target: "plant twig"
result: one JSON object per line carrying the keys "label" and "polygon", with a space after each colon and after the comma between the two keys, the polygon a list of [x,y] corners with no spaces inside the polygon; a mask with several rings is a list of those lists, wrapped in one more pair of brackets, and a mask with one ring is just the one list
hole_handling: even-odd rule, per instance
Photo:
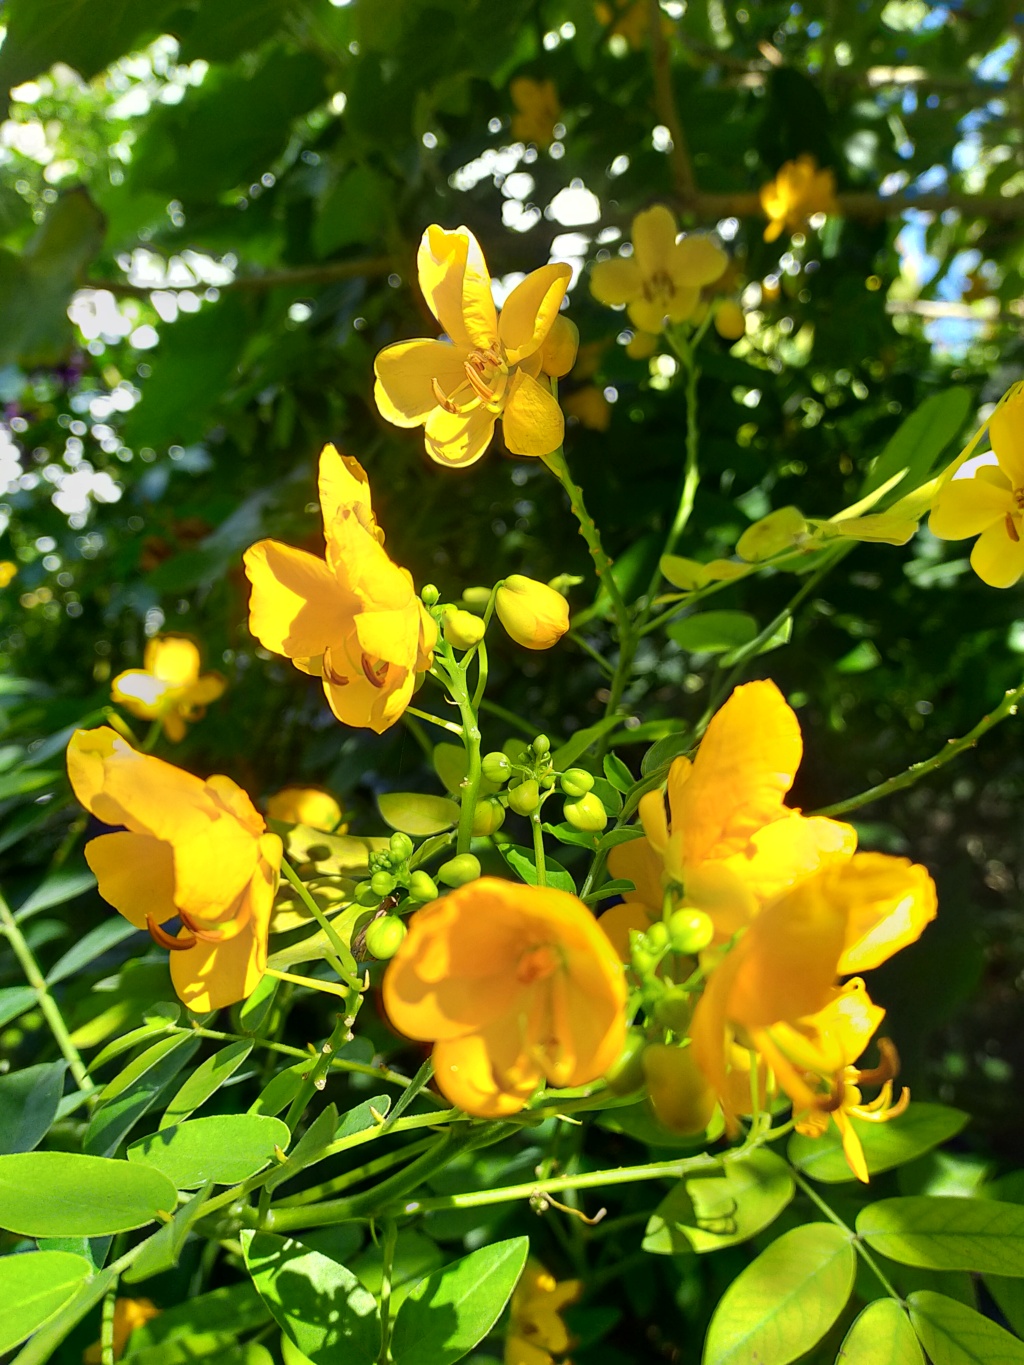
{"label": "plant twig", "polygon": [[663,26],[663,17],[659,0],[648,0],[650,12],[649,32],[650,36],[650,52],[655,104],[658,116],[669,132],[671,139],[669,157],[675,189],[681,199],[688,200],[697,196],[698,188],[688,144],[680,117],[673,87],[669,46]]}

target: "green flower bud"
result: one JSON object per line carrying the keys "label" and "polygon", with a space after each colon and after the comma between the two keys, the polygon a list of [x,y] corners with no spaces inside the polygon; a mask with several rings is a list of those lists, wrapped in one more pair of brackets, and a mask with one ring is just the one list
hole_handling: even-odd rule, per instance
{"label": "green flower bud", "polygon": [[548,754],[550,750],[550,740],[546,735],[542,734],[535,737],[530,747],[531,747],[535,756],[541,758]]}
{"label": "green flower bud", "polygon": [[438,880],[447,886],[455,888],[477,879],[481,876],[481,866],[479,860],[474,855],[466,853],[456,856],[444,863],[439,869],[437,874]]}
{"label": "green flower bud", "polygon": [[616,1095],[627,1095],[640,1088],[645,1082],[642,1064],[642,1056],[647,1040],[640,1029],[630,1029],[627,1034],[623,1050],[605,1077],[609,1090]]}
{"label": "green flower bud", "polygon": [[362,906],[376,906],[382,898],[374,892],[371,880],[366,880],[361,882],[356,886],[354,894],[357,903]]}
{"label": "green flower bud", "polygon": [[650,925],[645,934],[645,944],[651,952],[659,953],[669,946],[669,930],[663,921],[656,921]]}
{"label": "green flower bud", "polygon": [[691,1023],[693,1012],[693,1003],[687,993],[676,987],[670,989],[656,1001],[653,1012],[656,1022],[678,1034],[684,1034]]}
{"label": "green flower bud", "polygon": [[572,768],[561,774],[560,780],[561,789],[568,797],[579,798],[590,792],[594,784],[594,776],[582,768]]}
{"label": "green flower bud", "polygon": [[493,751],[484,755],[482,762],[482,773],[485,779],[499,786],[504,784],[512,774],[512,765],[506,754],[500,751]]}
{"label": "green flower bud", "polygon": [[667,925],[673,951],[681,954],[692,955],[697,954],[710,945],[714,936],[714,926],[710,917],[702,910],[691,908],[684,908],[675,911],[670,917]]}
{"label": "green flower bud", "polygon": [[545,790],[549,790],[554,787],[556,780],[556,775],[550,771],[541,775],[538,780],[541,787]]}
{"label": "green flower bud", "polygon": [[470,612],[453,607],[445,610],[443,631],[446,641],[455,648],[462,650],[468,650],[480,642],[484,635],[486,628],[482,619]]}
{"label": "green flower bud", "polygon": [[473,835],[479,837],[487,837],[499,830],[504,822],[506,812],[504,805],[493,797],[487,797],[477,802],[474,811],[472,831]]}
{"label": "green flower bud", "polygon": [[381,898],[388,896],[395,890],[396,880],[391,873],[382,870],[374,873],[370,880],[370,885],[375,895]]}
{"label": "green flower bud", "polygon": [[407,929],[403,919],[393,915],[383,915],[373,920],[367,928],[365,934],[365,945],[368,952],[377,960],[388,960],[394,956],[405,937]]}
{"label": "green flower bud", "polygon": [[534,779],[528,779],[508,791],[508,805],[517,813],[524,816],[531,816],[538,809],[540,796],[538,784]]}
{"label": "green flower bud", "polygon": [[408,882],[408,889],[410,897],[414,900],[425,903],[436,899],[439,893],[435,881],[425,871],[419,870],[412,873]]}
{"label": "green flower bud", "polygon": [[421,599],[427,607],[432,607],[438,602],[440,594],[438,588],[432,584],[426,584],[422,589],[420,593]]}
{"label": "green flower bud", "polygon": [[563,808],[565,819],[576,828],[585,832],[598,832],[604,829],[608,822],[607,812],[599,798],[592,792],[588,792],[577,799],[565,801]]}
{"label": "green flower bud", "polygon": [[475,586],[465,589],[462,595],[462,599],[467,605],[475,607],[486,607],[490,599],[491,593],[491,589],[480,586]]}
{"label": "green flower bud", "polygon": [[678,1135],[698,1134],[706,1128],[715,1111],[716,1097],[713,1090],[696,1065],[692,1047],[683,1048],[665,1044],[653,1044],[643,1052],[643,1068],[647,1081],[650,1104],[655,1116],[662,1125]]}
{"label": "green flower bud", "polygon": [[400,832],[396,832],[391,835],[389,842],[389,850],[394,860],[399,863],[405,862],[413,853],[414,845],[407,834]]}

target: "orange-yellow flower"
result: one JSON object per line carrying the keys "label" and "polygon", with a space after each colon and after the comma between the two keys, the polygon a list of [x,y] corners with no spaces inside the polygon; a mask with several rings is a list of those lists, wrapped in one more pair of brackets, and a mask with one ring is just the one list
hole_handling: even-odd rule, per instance
{"label": "orange-yellow flower", "polygon": [[774,241],[786,230],[793,233],[802,229],[813,214],[836,214],[835,177],[833,170],[819,168],[813,155],[805,154],[782,165],[774,179],[763,186],[760,191],[761,206],[769,221],[763,235],[765,241]]}
{"label": "orange-yellow flower", "polygon": [[556,125],[560,122],[561,108],[555,83],[549,79],[539,81],[526,76],[519,76],[510,81],[509,92],[516,111],[511,120],[511,135],[518,141],[536,144],[544,149],[554,141]]}
{"label": "orange-yellow flower", "polygon": [[551,1365],[555,1356],[560,1356],[570,1349],[572,1340],[561,1316],[562,1310],[578,1300],[582,1292],[582,1282],[578,1280],[558,1282],[544,1266],[531,1258],[527,1263],[510,1303],[510,1319],[504,1357],[505,1365]]}
{"label": "orange-yellow flower", "polygon": [[463,466],[476,462],[489,446],[498,417],[502,419],[505,443],[512,454],[542,457],[560,447],[564,432],[563,414],[551,391],[550,376],[559,377],[571,368],[576,350],[566,359],[562,343],[548,349],[548,337],[563,331],[554,327],[572,273],[568,265],[550,264],[533,271],[508,295],[499,317],[492,298],[491,281],[484,255],[474,235],[465,226],[452,232],[432,224],[422,237],[417,260],[420,287],[431,311],[447,335],[447,340],[418,339],[390,344],[377,356],[375,396],[381,415],[399,427],[424,426],[427,453],[440,464]]}
{"label": "orange-yellow flower", "polygon": [[738,687],[711,720],[694,761],[678,757],[671,766],[668,781],[669,820],[661,792],[648,793],[639,803],[646,837],[611,849],[608,862],[613,876],[633,881],[637,889],[626,894],[626,902],[605,913],[600,922],[624,957],[628,957],[628,930],[644,928],[661,916],[666,890],[678,904],[694,905],[710,914],[720,944],[750,921],[764,902],[829,863],[851,857],[857,838],[851,826],[822,817],[806,817],[784,803],[802,758],[800,723],[772,681],[758,681]]}
{"label": "orange-yellow flower", "polygon": [[[135,1299],[118,1297],[115,1302],[113,1320],[113,1353],[115,1360],[122,1357],[129,1338],[134,1330],[154,1318],[160,1315],[161,1310],[147,1298]],[[96,1342],[83,1353],[83,1365],[98,1365],[102,1357],[100,1342]]]}
{"label": "orange-yellow flower", "polygon": [[[147,929],[158,944],[171,950],[170,975],[180,999],[200,1014],[242,1000],[254,990],[266,967],[268,925],[282,856],[281,840],[265,832],[265,823],[243,791],[225,775],[203,780],[159,759],[139,753],[112,729],[104,726],[92,731],[76,730],[67,749],[67,766],[72,787],[80,803],[103,824],[125,827],[90,840],[85,849],[86,860],[97,878],[100,894],[138,929]],[[176,917],[182,923],[176,937],[160,927]]]}
{"label": "orange-yellow flower", "polygon": [[496,590],[495,603],[497,615],[509,636],[523,647],[534,650],[541,650],[553,647],[569,629],[569,605],[564,596],[548,585],[519,574],[513,574],[506,578]]}
{"label": "orange-yellow flower", "polygon": [[990,586],[1004,588],[1015,585],[1024,573],[1024,398],[1024,384],[1010,391],[989,420],[988,432],[995,463],[976,464],[970,475],[961,477],[958,470],[942,483],[930,516],[929,529],[939,538],[952,540],[978,536],[969,559],[977,575]]}
{"label": "orange-yellow flower", "polygon": [[412,698],[417,675],[430,667],[437,627],[416,596],[409,571],[395,565],[383,548],[383,534],[374,519],[366,474],[356,460],[342,456],[329,444],[320,455],[319,488],[326,543],[326,561],[273,540],[260,541],[244,554],[245,569],[251,583],[250,631],[267,649],[291,659],[297,669],[322,679],[324,691],[335,717],[348,725],[371,728],[380,734],[399,719]]}
{"label": "orange-yellow flower", "polygon": [[734,1120],[728,1076],[733,1042],[740,1040],[760,1054],[798,1110],[836,1108],[843,1100],[829,1074],[841,1071],[848,1063],[838,1059],[824,1068],[825,1095],[810,1088],[800,1074],[803,1055],[792,1061],[792,1040],[808,1028],[806,1022],[834,1003],[837,978],[875,967],[918,938],[937,911],[934,883],[925,869],[904,859],[873,853],[861,853],[827,866],[767,903],[732,948],[710,970],[708,983],[695,1011],[691,1031],[695,1059],[722,1099],[728,1121]]}
{"label": "orange-yellow flower", "polygon": [[0,589],[7,587],[16,576],[18,571],[17,565],[13,561],[4,560],[0,562]]}
{"label": "orange-yellow flower", "polygon": [[114,702],[141,719],[160,722],[167,738],[176,743],[185,737],[187,723],[201,719],[207,705],[221,697],[228,683],[219,673],[200,674],[200,651],[193,641],[185,637],[166,636],[154,638],[147,643],[142,668],[122,672],[111,683],[111,695]]}
{"label": "orange-yellow flower", "polygon": [[299,824],[325,832],[343,834],[349,829],[347,823],[343,823],[343,808],[329,793],[317,788],[287,787],[266,799],[266,813],[270,819],[291,824]]}
{"label": "orange-yellow flower", "polygon": [[727,254],[706,234],[690,234],[677,241],[677,225],[673,215],[664,205],[656,205],[634,217],[632,228],[633,255],[595,262],[591,270],[590,289],[596,300],[607,305],[625,305],[630,320],[641,332],[656,334],[662,331],[665,322],[680,323],[691,319],[700,305],[702,288],[722,277],[729,264]]}
{"label": "orange-yellow flower", "polygon": [[520,1111],[543,1079],[558,1087],[583,1085],[602,1076],[619,1056],[625,1040],[626,985],[621,964],[586,906],[569,893],[486,877],[463,886],[415,913],[408,933],[385,974],[383,989],[385,1009],[396,1029],[413,1039],[432,1041],[435,1078],[446,1098],[466,1112],[479,1117],[495,1117]]}
{"label": "orange-yellow flower", "polygon": [[611,423],[612,407],[602,390],[595,385],[587,385],[566,396],[562,401],[565,413],[578,419],[581,424],[590,429],[602,432],[607,431]]}

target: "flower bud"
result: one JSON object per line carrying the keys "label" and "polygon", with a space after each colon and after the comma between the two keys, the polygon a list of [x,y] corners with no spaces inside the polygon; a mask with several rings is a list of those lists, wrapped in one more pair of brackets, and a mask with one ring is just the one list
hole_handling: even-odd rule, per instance
{"label": "flower bud", "polygon": [[679,1135],[695,1135],[707,1128],[716,1107],[716,1094],[696,1065],[692,1046],[684,1048],[665,1044],[653,1044],[644,1051],[642,1061],[651,1107],[657,1120],[666,1128]]}
{"label": "flower bud", "polygon": [[656,1002],[653,1011],[656,1021],[661,1025],[681,1035],[685,1033],[691,1023],[693,1012],[693,1004],[689,994],[678,987],[668,989]]}
{"label": "flower bud", "polygon": [[486,797],[477,802],[474,811],[472,830],[473,835],[479,837],[487,837],[498,831],[504,822],[506,812],[503,804],[492,797]]}
{"label": "flower bud", "polygon": [[550,742],[548,736],[541,734],[535,737],[530,746],[535,757],[542,758],[548,754],[550,750]]}
{"label": "flower bud", "polygon": [[726,299],[720,303],[715,313],[714,322],[715,329],[724,340],[735,341],[744,336],[746,327],[745,316],[741,307],[735,301]]}
{"label": "flower bud", "polygon": [[373,892],[377,897],[382,898],[389,895],[395,890],[396,880],[390,872],[382,871],[376,871],[370,879],[370,885]]}
{"label": "flower bud", "polygon": [[525,648],[537,650],[551,648],[569,629],[569,607],[565,597],[545,584],[516,573],[506,579],[496,593],[496,610],[503,626],[512,639]]}
{"label": "flower bud", "polygon": [[366,880],[361,882],[356,886],[354,894],[356,902],[362,906],[376,906],[382,898],[374,892],[371,880]]}
{"label": "flower bud", "polygon": [[594,784],[594,776],[582,768],[571,768],[560,775],[560,783],[562,791],[571,798],[579,798],[590,792]]}
{"label": "flower bud", "polygon": [[439,881],[447,886],[455,888],[477,879],[481,876],[481,866],[479,861],[474,855],[466,853],[456,856],[444,863],[438,870],[437,876]]}
{"label": "flower bud", "polygon": [[714,936],[714,923],[704,911],[692,908],[684,908],[673,912],[668,921],[668,930],[673,951],[681,954],[692,955],[699,953],[709,946]]}
{"label": "flower bud", "polygon": [[579,342],[578,327],[567,317],[561,313],[556,316],[543,345],[541,355],[541,367],[547,375],[557,378],[561,378],[568,374],[576,362]]}
{"label": "flower bud", "polygon": [[508,805],[517,813],[524,816],[530,816],[539,807],[539,790],[538,783],[532,779],[528,779],[508,791]]}
{"label": "flower bud", "polygon": [[655,953],[662,953],[669,943],[669,932],[667,926],[661,921],[656,921],[650,925],[645,934],[645,943],[649,950]]}
{"label": "flower bud", "polygon": [[411,874],[408,884],[410,898],[419,902],[425,903],[436,899],[439,893],[435,881],[425,872],[420,869]]}
{"label": "flower bud", "polygon": [[538,780],[542,789],[549,790],[554,787],[556,780],[556,776],[553,772],[549,771],[541,775]]}
{"label": "flower bud", "polygon": [[389,842],[389,850],[393,858],[399,863],[405,862],[413,853],[414,845],[408,835],[402,832],[396,832],[391,835]]}
{"label": "flower bud", "polygon": [[438,602],[440,594],[438,588],[432,584],[428,584],[423,587],[420,594],[422,602],[428,607],[432,607]]}
{"label": "flower bud", "polygon": [[465,589],[462,595],[462,599],[468,606],[485,608],[490,600],[491,593],[491,589],[479,586],[476,586]]}
{"label": "flower bud", "polygon": [[367,928],[365,934],[365,945],[368,952],[377,960],[389,960],[397,952],[407,932],[406,925],[402,919],[393,915],[383,915],[373,920]]}
{"label": "flower bud", "polygon": [[637,1090],[646,1082],[642,1066],[642,1056],[647,1040],[640,1029],[630,1029],[627,1033],[623,1050],[605,1077],[608,1088],[614,1095],[627,1095]]}
{"label": "flower bud", "polygon": [[504,784],[512,774],[512,765],[506,754],[500,751],[493,751],[484,755],[482,762],[482,775],[488,781],[500,786]]}
{"label": "flower bud", "polygon": [[455,607],[445,611],[443,630],[446,641],[456,649],[467,650],[478,644],[485,634],[485,625],[482,619],[470,612]]}
{"label": "flower bud", "polygon": [[592,792],[588,792],[577,799],[564,801],[563,812],[566,820],[577,829],[586,832],[596,833],[604,829],[608,822],[607,812],[599,798]]}

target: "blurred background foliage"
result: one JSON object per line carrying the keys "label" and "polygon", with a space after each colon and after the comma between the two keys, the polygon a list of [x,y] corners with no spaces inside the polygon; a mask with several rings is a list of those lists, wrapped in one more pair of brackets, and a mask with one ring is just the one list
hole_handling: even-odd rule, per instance
{"label": "blurred background foliage", "polygon": [[[501,291],[550,258],[571,262],[582,359],[561,390],[570,413],[566,454],[631,592],[646,582],[676,499],[686,426],[671,357],[629,358],[623,316],[598,306],[587,293],[588,262],[618,246],[638,208],[668,202],[687,226],[717,229],[734,258],[748,334],[735,345],[709,335],[700,386],[702,482],[683,555],[727,555],[749,522],[786,503],[824,517],[855,501],[870,464],[904,417],[929,395],[959,384],[970,393],[969,415],[948,453],[1023,369],[1021,14],[1002,0],[663,1],[658,15],[694,185],[652,73],[648,0],[351,0],[6,0],[0,78],[6,102],[0,134],[0,556],[17,570],[0,594],[0,836],[6,893],[16,903],[69,862],[83,825],[60,774],[69,725],[96,722],[115,673],[140,664],[146,638],[164,631],[192,634],[229,692],[168,756],[198,772],[228,772],[259,798],[296,779],[326,785],[347,804],[354,832],[378,833],[374,793],[438,782],[413,729],[349,733],[328,716],[319,687],[256,648],[247,630],[240,551],[265,534],[316,550],[315,455],[327,439],[365,463],[393,556],[448,597],[510,571],[586,576],[571,598],[578,612],[593,602],[590,563],[560,493],[541,465],[493,449],[477,467],[456,473],[428,464],[418,435],[386,426],[372,402],[372,357],[388,341],[435,331],[415,285],[414,248],[426,223],[467,224],[480,238]],[[747,671],[775,677],[800,713],[808,751],[796,798],[807,810],[839,800],[940,750],[1022,680],[1024,616],[1019,589],[992,591],[970,573],[965,548],[920,534],[906,549],[861,545],[811,595],[788,642]],[[940,885],[940,922],[876,979],[915,1094],[965,1106],[979,1117],[963,1142],[986,1161],[1012,1152],[1022,1123],[1024,940],[1020,910],[1024,735],[1010,720],[965,759],[911,792],[857,812],[864,844],[927,861]],[[552,658],[496,643],[490,696],[553,737],[592,723],[603,713],[606,677],[569,639]],[[624,709],[641,736],[701,713],[717,663],[649,635]],[[801,152],[834,170],[844,212],[815,230],[766,245],[755,191]],[[46,962],[107,913],[93,897],[31,917],[32,945]],[[559,107],[549,146],[517,141],[512,80],[553,81]],[[793,593],[793,578],[776,574],[728,588],[714,602],[768,622]],[[24,1018],[0,1042],[23,1065],[33,1048]],[[589,613],[580,631],[598,650],[612,647],[601,613]],[[511,725],[492,715],[484,747],[501,745]],[[645,746],[618,749],[636,771]],[[7,959],[0,987],[23,984]]]}

